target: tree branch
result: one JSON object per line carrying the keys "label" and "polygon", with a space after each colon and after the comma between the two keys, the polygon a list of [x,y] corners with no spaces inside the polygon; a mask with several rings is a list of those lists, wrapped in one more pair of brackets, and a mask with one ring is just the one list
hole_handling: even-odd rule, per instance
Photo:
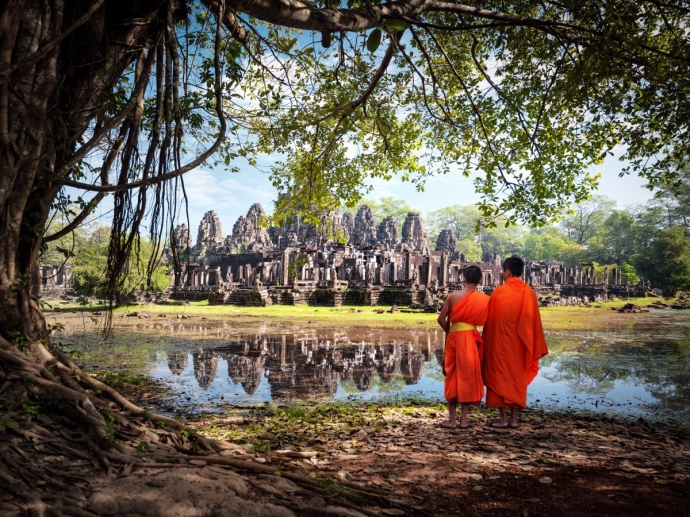
{"label": "tree branch", "polygon": [[[121,192],[137,188],[145,187],[161,183],[180,176],[199,166],[215,153],[225,138],[227,127],[222,100],[223,80],[220,62],[221,21],[219,20],[216,36],[214,55],[215,80],[214,84],[215,108],[219,124],[219,133],[213,144],[197,158],[185,165],[167,173],[142,179],[129,183],[122,183],[115,185],[95,185],[76,181],[55,174],[51,175],[53,181],[60,184],[89,191],[102,192]],[[148,82],[148,76],[152,66],[152,58],[155,52],[151,51],[147,57],[147,62],[145,66],[145,76],[137,85],[129,101],[130,106],[128,112],[133,108],[136,103],[139,88]],[[74,157],[60,171],[68,170],[84,156],[77,158],[76,152]],[[96,139],[96,134],[84,147]],[[115,125],[112,119],[107,126]],[[121,111],[120,118],[124,115]]]}
{"label": "tree branch", "polygon": [[0,85],[10,80],[10,75],[16,71],[23,68],[29,68],[37,63],[43,57],[58,46],[61,42],[71,34],[78,28],[87,22],[91,17],[105,2],[105,0],[96,0],[96,2],[81,16],[71,25],[58,36],[54,38],[39,49],[29,58],[21,61],[10,67],[0,70]]}

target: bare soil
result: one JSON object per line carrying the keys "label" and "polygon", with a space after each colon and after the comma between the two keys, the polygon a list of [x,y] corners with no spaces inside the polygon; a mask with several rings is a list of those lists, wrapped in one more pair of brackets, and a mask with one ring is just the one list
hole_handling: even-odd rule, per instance
{"label": "bare soil", "polygon": [[[250,431],[246,436],[260,440],[272,437],[276,446],[319,452],[319,457],[289,462],[302,474],[322,476],[329,472],[337,478],[414,500],[434,515],[475,515],[490,516],[521,515],[575,516],[608,515],[615,516],[690,515],[690,442],[687,426],[650,425],[644,421],[630,422],[527,411],[522,414],[522,426],[517,429],[497,429],[488,425],[495,415],[485,410],[474,411],[470,416],[471,428],[448,430],[439,426],[446,414],[432,408],[411,406],[394,408],[374,407],[343,424],[326,411],[320,427],[304,421],[289,430],[279,427],[285,417],[249,414],[238,420],[236,416],[214,421],[216,427]],[[250,454],[246,450],[236,452],[240,456],[274,463],[283,453]],[[281,440],[304,446],[280,445]]]}
{"label": "bare soil", "polygon": [[[225,416],[210,415],[190,424],[188,432],[180,434],[154,428],[128,436],[126,429],[119,430],[115,449],[106,456],[90,447],[60,419],[35,415],[0,431],[0,515],[66,515],[220,517],[227,515],[281,516],[306,515],[343,516],[379,515],[588,516],[690,515],[690,438],[687,425],[674,426],[525,411],[519,429],[491,428],[492,412],[479,408],[471,410],[469,429],[446,430],[439,425],[446,415],[440,406],[328,404],[299,408],[267,406],[230,410]],[[193,430],[215,441],[217,452],[194,450]],[[41,500],[34,503],[21,494],[21,482],[34,487]],[[0,414],[5,425],[18,415]],[[46,500],[59,502],[43,512]]]}

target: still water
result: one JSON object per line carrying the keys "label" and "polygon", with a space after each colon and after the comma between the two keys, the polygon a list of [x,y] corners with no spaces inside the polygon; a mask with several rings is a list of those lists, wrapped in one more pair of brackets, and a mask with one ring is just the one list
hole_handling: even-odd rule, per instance
{"label": "still water", "polygon": [[[278,331],[258,325],[252,333],[236,334],[231,322],[187,323],[143,323],[136,333],[117,331],[115,341],[93,345],[98,339],[95,333],[67,330],[61,338],[71,341],[81,354],[80,362],[87,368],[125,368],[137,370],[165,383],[171,393],[160,408],[170,413],[219,409],[228,404],[259,403],[268,401],[287,402],[302,400],[375,400],[412,397],[443,400],[443,378],[440,365],[443,352],[443,333],[439,331],[391,331],[368,329],[329,332],[319,331]],[[682,311],[654,310],[621,329],[613,325],[608,332],[578,332],[546,333],[551,354],[542,360],[539,375],[530,386],[528,402],[530,406],[610,413],[656,420],[690,420],[690,314]]]}

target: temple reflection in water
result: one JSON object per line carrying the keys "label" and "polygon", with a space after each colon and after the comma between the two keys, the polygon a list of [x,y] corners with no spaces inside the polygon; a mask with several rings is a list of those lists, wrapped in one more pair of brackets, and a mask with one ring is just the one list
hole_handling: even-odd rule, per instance
{"label": "temple reflection in water", "polygon": [[200,387],[206,389],[210,387],[216,377],[220,359],[227,361],[228,376],[235,385],[241,385],[244,393],[250,396],[255,394],[262,380],[262,376],[266,377],[272,399],[284,401],[333,397],[341,383],[353,384],[360,392],[373,390],[377,377],[383,383],[388,383],[397,378],[403,380],[406,385],[415,385],[422,377],[425,363],[434,360],[440,364],[443,356],[442,344],[432,333],[423,333],[415,336],[409,341],[398,340],[386,343],[350,342],[346,336],[335,333],[330,340],[311,334],[267,335],[237,336],[228,340],[226,345],[209,347],[197,346],[190,350],[167,351],[167,363],[172,374],[179,375],[187,368],[190,354],[192,359],[194,376]]}

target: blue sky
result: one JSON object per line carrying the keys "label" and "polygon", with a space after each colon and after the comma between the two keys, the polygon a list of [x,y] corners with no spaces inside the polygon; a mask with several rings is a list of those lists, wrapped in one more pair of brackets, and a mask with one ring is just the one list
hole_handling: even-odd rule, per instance
{"label": "blue sky", "polygon": [[[271,213],[276,192],[269,180],[268,169],[272,163],[272,158],[259,159],[260,170],[246,165],[240,173],[229,173],[221,169],[198,169],[185,175],[185,183],[189,199],[189,213],[192,232],[195,239],[199,221],[205,212],[212,210],[218,214],[225,234],[230,234],[233,225],[239,216],[245,215],[252,203],[261,203],[267,213]],[[480,197],[475,193],[472,178],[464,178],[460,174],[430,177],[423,192],[417,192],[414,185],[394,179],[390,181],[376,180],[372,182],[374,189],[370,197],[376,199],[386,195],[406,200],[410,205],[424,214],[442,207],[457,204],[474,204]],[[619,155],[609,156],[602,165],[592,168],[592,173],[602,173],[598,192],[616,201],[619,207],[646,202],[651,198],[651,192],[644,188],[645,181],[636,176],[617,177],[624,164],[619,161]]]}
{"label": "blue sky", "polygon": [[[205,212],[212,210],[219,215],[225,236],[231,234],[233,226],[239,216],[244,216],[253,202],[262,204],[267,213],[271,213],[277,192],[270,182],[268,172],[276,156],[258,158],[258,168],[247,165],[238,173],[230,173],[221,168],[199,168],[184,175],[189,202],[189,217],[193,239],[196,240],[199,222]],[[376,199],[386,196],[404,199],[415,209],[420,211],[423,217],[429,212],[443,207],[458,204],[464,205],[476,203],[480,198],[474,191],[473,178],[465,178],[457,173],[428,178],[424,192],[418,192],[413,184],[402,182],[398,179],[372,181],[373,191],[368,197]],[[592,173],[600,172],[602,176],[597,193],[604,195],[616,201],[619,207],[645,203],[652,197],[652,193],[644,187],[645,181],[634,175],[619,178],[618,174],[625,164],[619,161],[620,153],[609,157],[602,165],[592,168]],[[108,225],[112,199],[109,195],[95,211],[92,219],[97,219]],[[186,222],[184,211],[178,223]],[[77,197],[76,192],[69,188],[72,197]]]}

